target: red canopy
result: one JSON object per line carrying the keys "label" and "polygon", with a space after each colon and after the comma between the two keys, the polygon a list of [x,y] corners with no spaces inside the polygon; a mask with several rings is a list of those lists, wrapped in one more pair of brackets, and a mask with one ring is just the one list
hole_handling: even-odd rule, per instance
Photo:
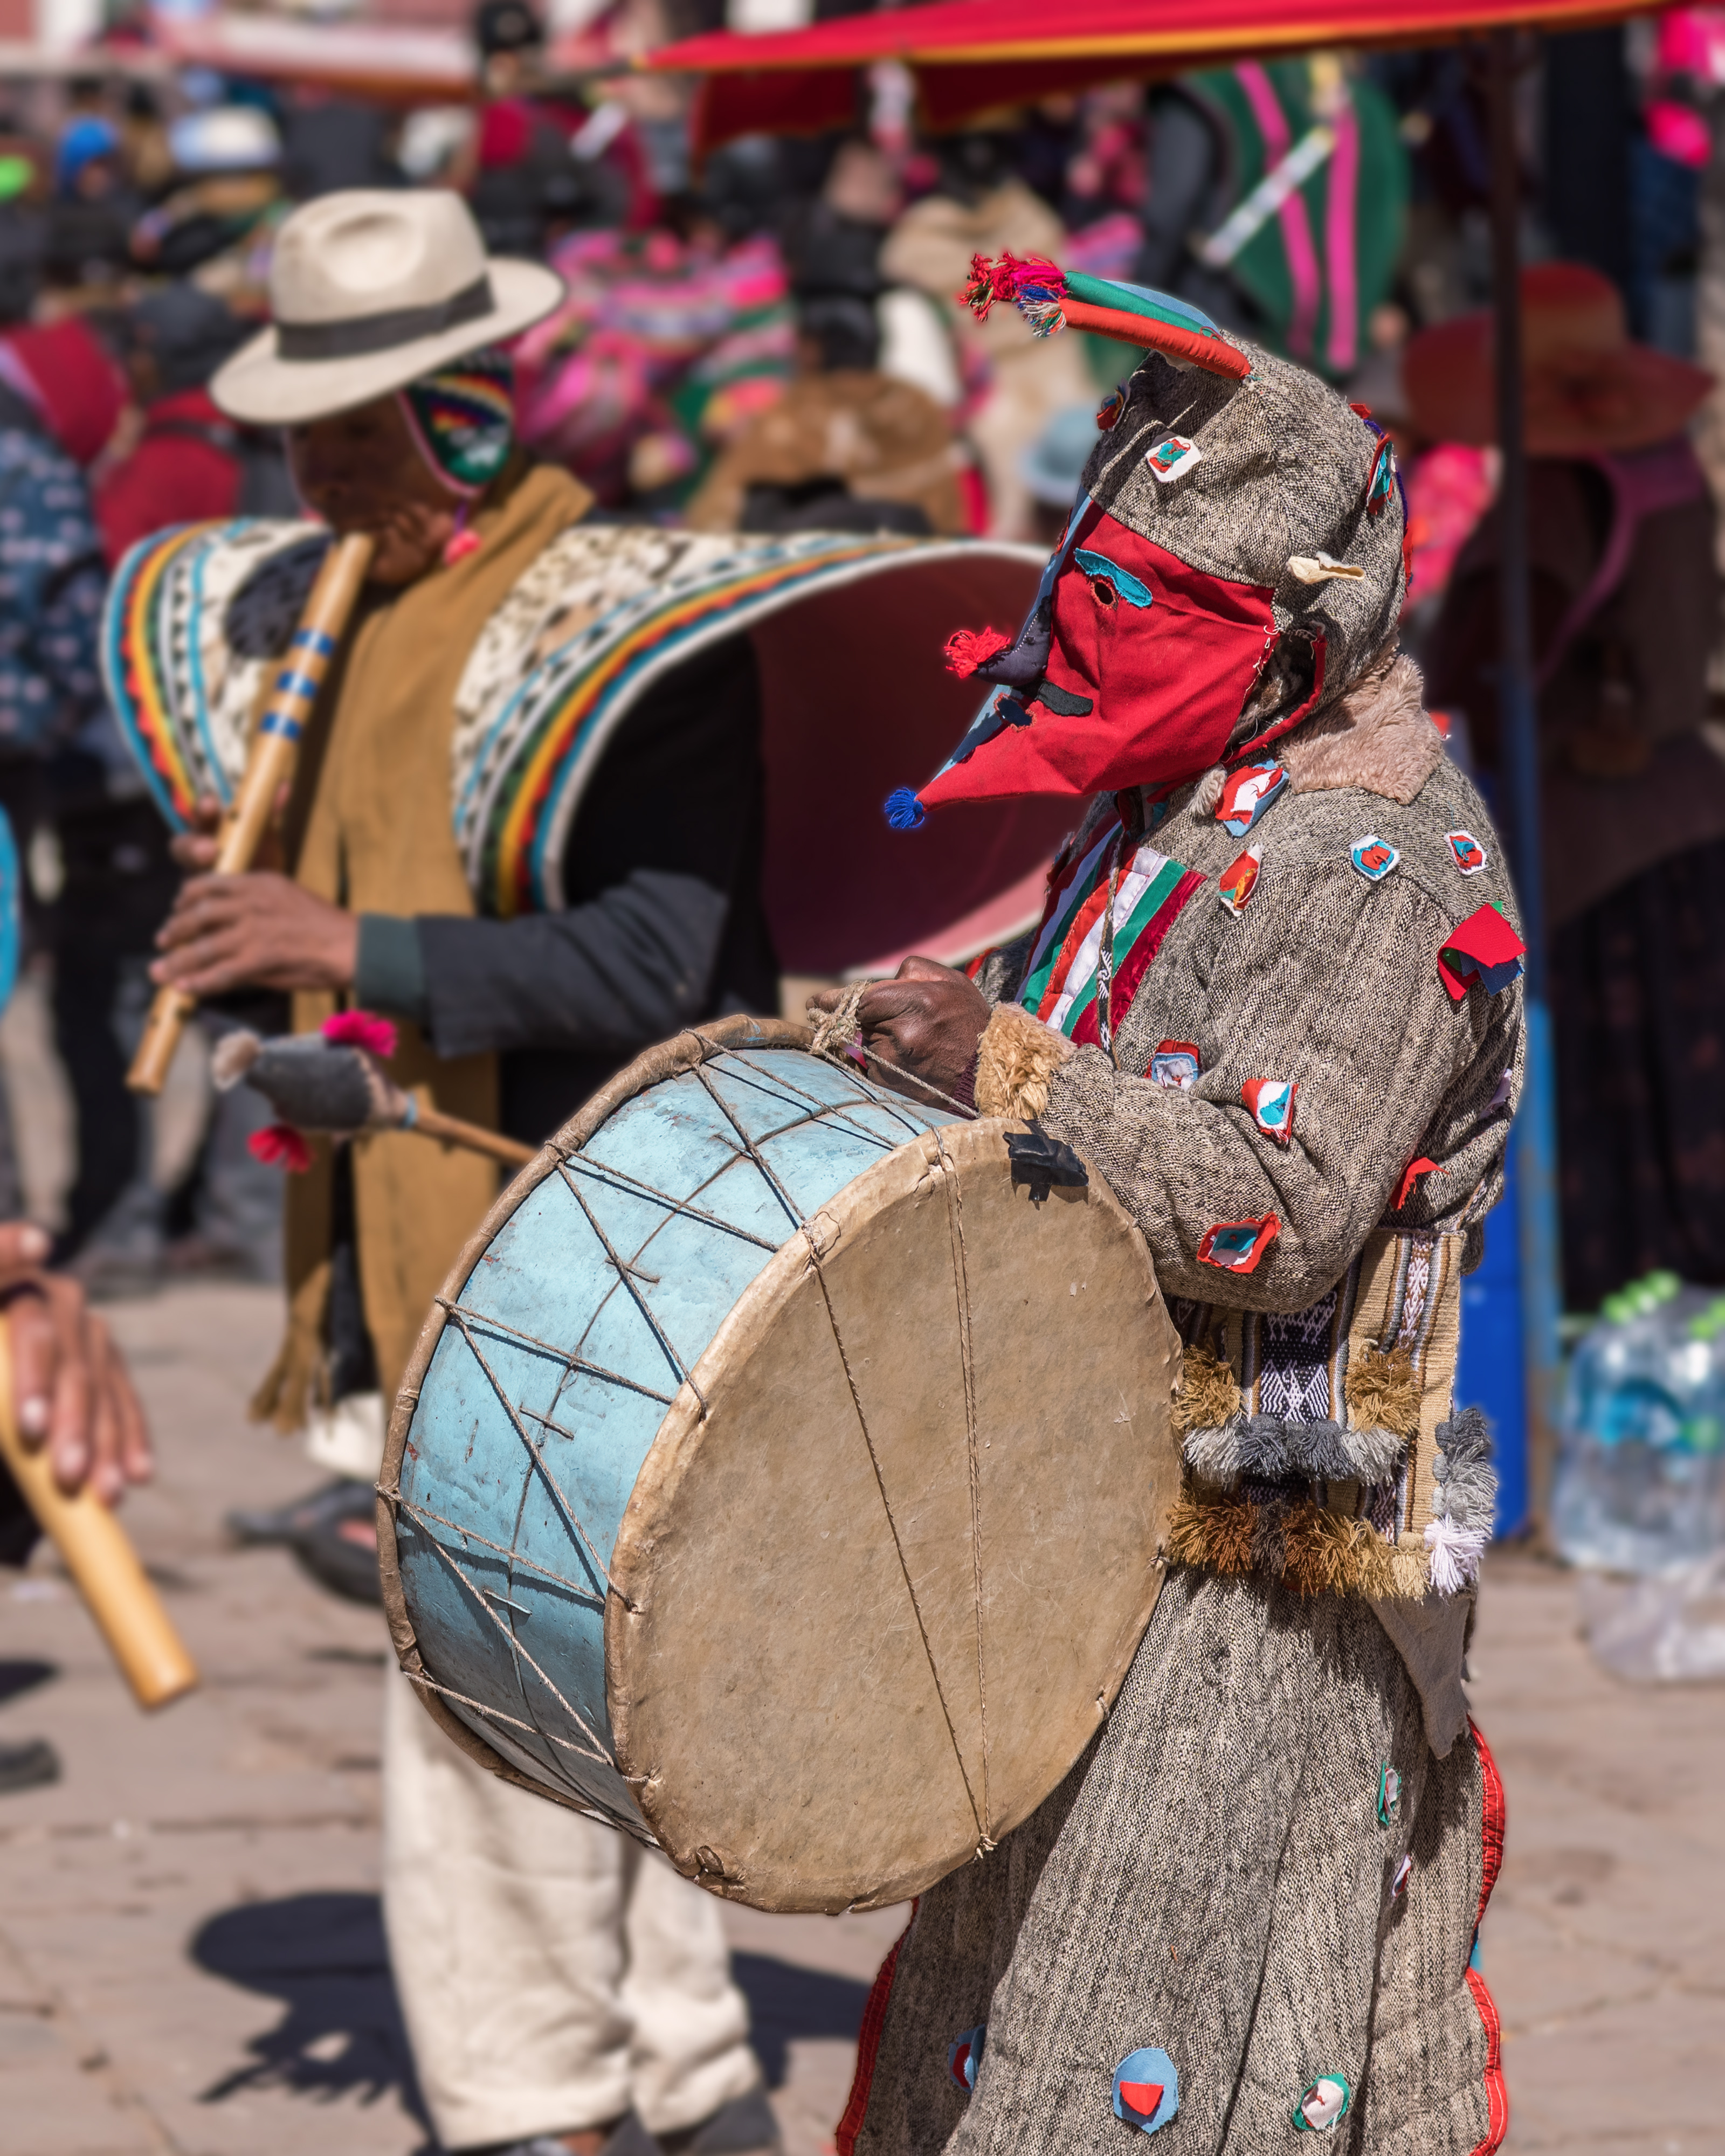
{"label": "red canopy", "polygon": [[717,32],[660,48],[642,64],[652,69],[705,74],[696,118],[697,146],[706,150],[747,132],[806,132],[850,123],[856,115],[856,71],[883,59],[904,61],[916,76],[924,122],[937,129],[981,111],[1122,78],[1173,74],[1321,48],[1442,43],[1506,25],[1548,32],[1576,29],[1656,9],[1661,0],[936,0],[936,3],[840,18],[797,31],[754,35]]}

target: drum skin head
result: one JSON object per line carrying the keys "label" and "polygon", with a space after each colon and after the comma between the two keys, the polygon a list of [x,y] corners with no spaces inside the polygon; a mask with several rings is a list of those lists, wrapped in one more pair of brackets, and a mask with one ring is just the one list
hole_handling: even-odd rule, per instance
{"label": "drum skin head", "polygon": [[[609,1562],[604,1622],[605,1692],[617,1761],[649,1831],[678,1870],[714,1892],[764,1910],[833,1912],[902,1902],[997,1842],[1055,1789],[1100,1728],[1147,1625],[1163,1578],[1162,1544],[1181,1476],[1172,1403],[1180,1353],[1142,1235],[1096,1172],[1086,1187],[1014,1183],[1006,1136],[1022,1127],[985,1119],[927,1132],[854,1178],[778,1251],[732,1308],[666,1412],[636,1480]],[[506,1191],[451,1276],[451,1293],[527,1188],[627,1099],[690,1060],[688,1035],[623,1072]],[[409,1676],[424,1669],[402,1586],[391,1506],[379,1500],[380,1559],[393,1637]],[[393,1418],[382,1486],[394,1484],[418,1388],[444,1323],[440,1308],[427,1323]],[[424,1686],[425,1706],[462,1749],[516,1784],[557,1799]],[[701,1029],[714,1045],[803,1049],[807,1029],[735,1019]]]}
{"label": "drum skin head", "polygon": [[890,1904],[918,1893],[1019,1824],[1056,1787],[1101,1727],[1147,1625],[1163,1576],[1158,1548],[1180,1478],[1171,1401],[1179,1353],[1142,1236],[1101,1181],[1034,1196],[1012,1177],[1004,1123],[983,1121],[928,1134],[855,1179],[809,1224],[820,1255],[797,1237],[752,1286],[668,1414],[639,1476],[614,1555],[606,1623],[608,1695],[621,1766],[656,1837],[678,1869],[718,1893],[765,1910],[835,1911]]}

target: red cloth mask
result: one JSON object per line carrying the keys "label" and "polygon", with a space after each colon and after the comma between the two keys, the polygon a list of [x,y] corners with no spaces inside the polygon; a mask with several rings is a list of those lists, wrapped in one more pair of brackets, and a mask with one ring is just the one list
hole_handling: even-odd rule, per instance
{"label": "red cloth mask", "polygon": [[[1204,575],[1091,504],[1085,504],[1064,543],[1052,586],[1051,632],[1042,680],[999,690],[946,767],[916,795],[921,806],[1029,794],[1082,797],[1140,785],[1164,788],[1189,780],[1223,759],[1232,729],[1277,636],[1270,588]],[[999,660],[981,669],[986,680]]]}

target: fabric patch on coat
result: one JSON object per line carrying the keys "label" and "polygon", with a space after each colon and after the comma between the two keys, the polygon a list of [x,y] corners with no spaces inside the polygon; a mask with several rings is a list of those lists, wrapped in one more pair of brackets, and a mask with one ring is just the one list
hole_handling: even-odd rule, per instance
{"label": "fabric patch on coat", "polygon": [[1125,1020],[1145,976],[1178,914],[1203,884],[1202,875],[1165,858],[1145,840],[1134,844],[1118,823],[1108,826],[1064,875],[1057,871],[1035,939],[1019,1001],[1040,1021],[1081,1044],[1100,1040],[1096,997],[1112,884],[1112,939],[1109,994],[1111,1024],[1117,1031]]}
{"label": "fabric patch on coat", "polygon": [[1290,1144],[1298,1081],[1266,1078],[1246,1080],[1242,1086],[1242,1098],[1259,1129],[1283,1147]]}
{"label": "fabric patch on coat", "polygon": [[1300,2131],[1330,2132],[1348,2112],[1352,2097],[1348,2082],[1338,2074],[1326,2074],[1312,2082],[1302,2092],[1291,2113],[1292,2124]]}
{"label": "fabric patch on coat", "polygon": [[1403,1173],[1392,1209],[1399,1211],[1406,1205],[1416,1183],[1425,1174],[1440,1171],[1440,1164],[1426,1157],[1420,1157],[1410,1162]]}
{"label": "fabric patch on coat", "polygon": [[1163,483],[1170,482],[1201,460],[1204,454],[1196,443],[1187,438],[1173,435],[1155,444],[1147,451],[1144,460],[1156,480]]}
{"label": "fabric patch on coat", "polygon": [[1372,883],[1380,881],[1396,868],[1400,858],[1398,850],[1372,833],[1355,842],[1350,850],[1350,858],[1356,870]]}
{"label": "fabric patch on coat", "polygon": [[1470,877],[1482,872],[1488,865],[1486,853],[1480,841],[1472,834],[1463,829],[1446,832],[1445,837],[1455,865],[1462,875]]}
{"label": "fabric patch on coat", "polygon": [[1095,583],[1101,583],[1110,588],[1107,598],[1097,593],[1099,603],[1111,605],[1117,599],[1138,610],[1152,607],[1154,595],[1150,587],[1137,576],[1117,564],[1109,557],[1094,549],[1079,548],[1073,557],[1080,570]]}
{"label": "fabric patch on coat", "polygon": [[1401,1779],[1397,1769],[1387,1762],[1381,1766],[1375,1815],[1380,1825],[1388,1827],[1397,1816],[1401,1795]]}
{"label": "fabric patch on coat", "polygon": [[1391,1884],[1390,1897],[1392,1902],[1398,1901],[1405,1891],[1414,1867],[1414,1859],[1411,1853],[1404,1853],[1397,1865]]}
{"label": "fabric patch on coat", "polygon": [[1197,1260],[1234,1273],[1248,1274],[1253,1272],[1280,1229],[1279,1219],[1272,1214],[1256,1220],[1219,1223],[1206,1229],[1196,1250]]}
{"label": "fabric patch on coat", "polygon": [[1102,401],[1098,408],[1096,423],[1100,431],[1111,431],[1118,422],[1125,409],[1127,401],[1123,389],[1117,386]]}
{"label": "fabric patch on coat", "polygon": [[1261,845],[1249,846],[1222,874],[1218,885],[1218,896],[1228,911],[1238,916],[1253,896],[1260,878],[1263,855]]}
{"label": "fabric patch on coat", "polygon": [[948,2048],[948,2070],[952,2079],[968,2092],[973,2091],[986,2041],[986,2025],[983,2025],[964,2030]]}
{"label": "fabric patch on coat", "polygon": [[1276,762],[1264,762],[1247,766],[1232,774],[1225,783],[1215,812],[1216,820],[1235,838],[1246,835],[1270,806],[1286,789],[1289,781],[1285,768]]}
{"label": "fabric patch on coat", "polygon": [[1113,2078],[1113,2109],[1116,2116],[1147,2133],[1154,2133],[1174,2117],[1179,2107],[1178,2072],[1167,2051],[1157,2047],[1144,2047],[1132,2052],[1117,2067]]}
{"label": "fabric patch on coat", "polygon": [[1147,1075],[1153,1084],[1168,1090],[1191,1090],[1201,1072],[1200,1052],[1194,1044],[1165,1038],[1153,1052]]}
{"label": "fabric patch on coat", "polygon": [[1457,925],[1438,950],[1436,963],[1441,980],[1452,1001],[1459,1003],[1476,983],[1494,996],[1520,977],[1526,947],[1499,907],[1489,902]]}

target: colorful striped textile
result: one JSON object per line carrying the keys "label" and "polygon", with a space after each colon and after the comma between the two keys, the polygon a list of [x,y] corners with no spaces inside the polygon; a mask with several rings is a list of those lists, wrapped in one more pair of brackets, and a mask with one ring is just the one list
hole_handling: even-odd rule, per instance
{"label": "colorful striped textile", "polygon": [[[619,727],[646,688],[693,654],[814,595],[914,564],[995,564],[1004,550],[982,543],[812,534],[776,538],[692,533],[656,527],[576,524],[562,531],[518,578],[476,640],[457,690],[449,755],[453,832],[480,912],[497,918],[564,906],[562,856],[584,789]],[[242,520],[169,530],[139,544],[122,560],[109,593],[101,638],[105,680],[120,726],[166,819],[182,830],[200,795],[228,800],[244,768],[253,714],[293,634],[329,535],[310,524]]]}
{"label": "colorful striped textile", "polygon": [[164,817],[176,831],[187,829],[195,800],[207,795],[228,802],[244,765],[253,716],[289,644],[329,540],[327,531],[308,523],[245,519],[169,528],[137,543],[123,557],[110,583],[104,610],[100,650],[107,696],[122,732]]}
{"label": "colorful striped textile", "polygon": [[1040,1020],[1080,1044],[1099,1044],[1098,976],[1111,881],[1115,877],[1110,1020],[1115,1030],[1123,1024],[1142,981],[1176,917],[1204,882],[1202,875],[1163,855],[1144,839],[1134,844],[1118,821],[1107,824],[1082,853],[1056,866],[1019,1000]]}

